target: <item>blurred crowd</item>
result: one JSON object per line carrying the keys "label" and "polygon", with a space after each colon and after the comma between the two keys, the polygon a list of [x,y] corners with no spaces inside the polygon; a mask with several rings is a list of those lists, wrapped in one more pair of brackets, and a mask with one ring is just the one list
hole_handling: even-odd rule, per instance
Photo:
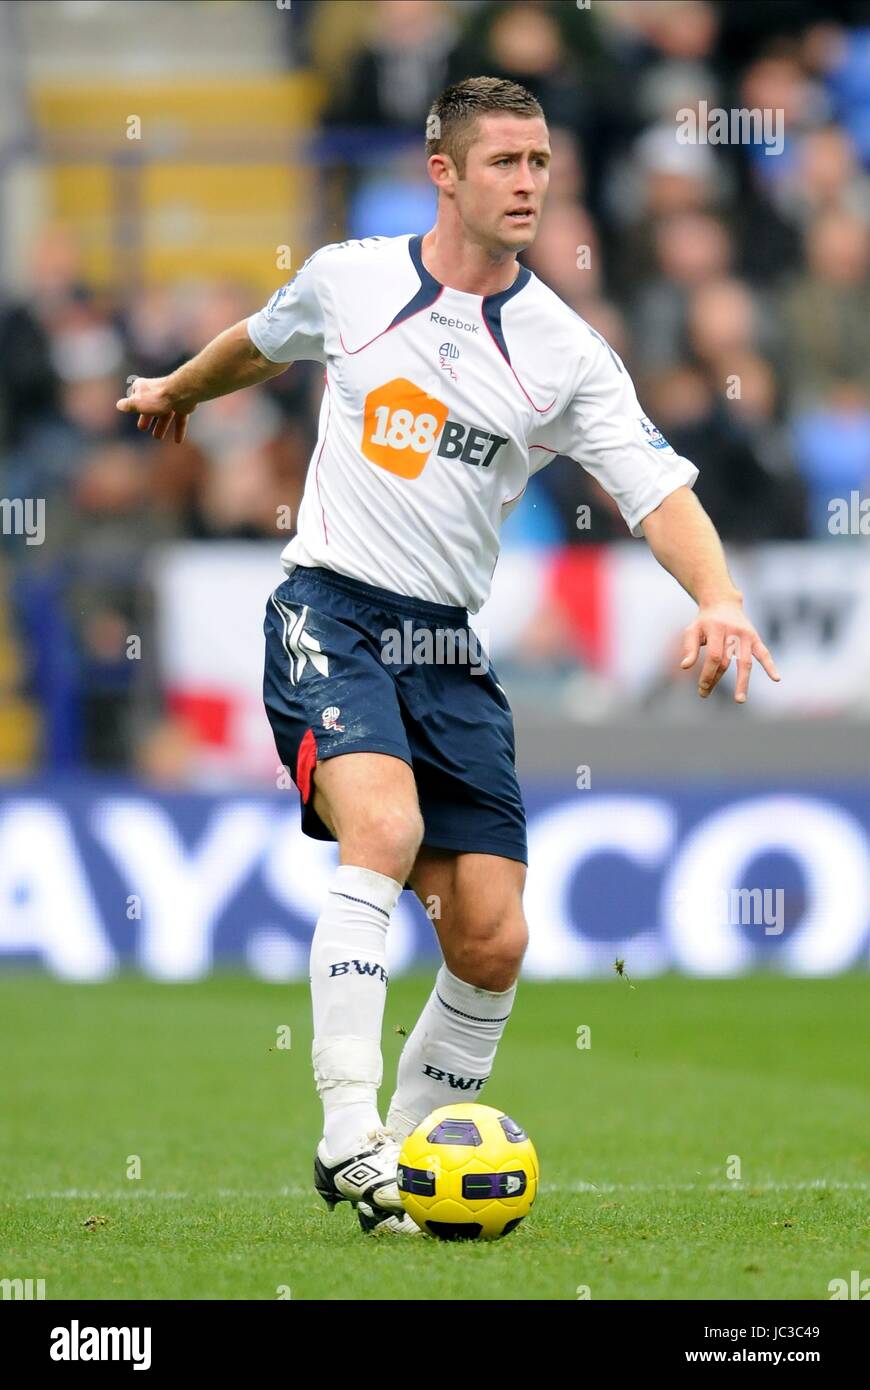
{"label": "blurred crowd", "polygon": [[[825,536],[829,499],[870,485],[870,9],[858,0],[671,0],[610,3],[390,0],[354,5],[294,1],[286,62],[319,71],[328,94],[311,158],[322,161],[324,197],[316,239],[426,231],[435,205],[425,173],[422,134],[430,101],[447,82],[480,72],[516,79],[541,99],[554,145],[549,198],[539,237],[523,261],[620,352],[635,380],[643,407],[675,447],[699,466],[698,494],[729,543]],[[156,443],[114,408],[129,376],[170,372],[224,327],[259,308],[245,285],[145,286],[126,296],[88,286],[78,248],[63,227],[48,227],[33,246],[32,294],[0,305],[0,490],[5,497],[44,497],[49,521],[44,546],[15,547],[9,598],[17,629],[27,635],[25,685],[51,715],[45,757],[111,767],[125,761],[136,735],[132,683],[146,713],[150,697],[125,645],[152,622],[143,574],[158,542],[180,538],[288,540],[275,524],[282,508],[296,515],[314,435],[322,372],[302,363],[264,387],[218,400],[194,415],[186,444]],[[505,524],[505,544],[598,543],[627,535],[611,502],[573,462],[559,458],[533,479],[526,501]],[[784,113],[782,150],[751,144],[679,143],[676,113],[704,102],[708,109],[759,108]],[[591,507],[591,526],[577,528],[579,505]]]}

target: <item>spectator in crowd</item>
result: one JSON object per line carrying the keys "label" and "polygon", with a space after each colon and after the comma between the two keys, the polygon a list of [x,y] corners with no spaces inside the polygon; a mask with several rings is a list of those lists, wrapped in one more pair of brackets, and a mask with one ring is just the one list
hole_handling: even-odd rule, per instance
{"label": "spectator in crowd", "polygon": [[806,269],[799,273],[784,296],[783,309],[788,347],[788,379],[794,405],[801,408],[826,395],[835,383],[856,377],[870,386],[870,281],[868,277],[868,256],[870,237],[867,220],[844,208],[831,208],[817,214],[806,236]]}
{"label": "spectator in crowd", "polygon": [[[756,285],[773,285],[794,271],[801,259],[801,239],[790,210],[794,188],[799,183],[806,142],[826,119],[828,110],[822,86],[813,80],[799,60],[795,43],[784,48],[778,45],[749,65],[738,81],[732,104],[736,108],[758,113],[752,142],[732,144],[725,148],[737,178],[737,196],[740,270]],[[771,119],[775,122],[770,141]]]}
{"label": "spectator in crowd", "polygon": [[547,113],[548,124],[555,129],[563,129],[582,137],[583,125],[587,110],[582,84],[570,53],[565,43],[555,9],[545,4],[530,3],[520,0],[520,3],[497,4],[485,13],[486,30],[479,38],[479,47],[468,45],[456,54],[463,71],[452,75],[464,75],[473,65],[480,71],[519,82],[535,95]]}
{"label": "spectator in crowd", "polygon": [[855,145],[848,132],[834,124],[827,124],[809,133],[803,142],[796,165],[795,176],[780,192],[779,209],[803,232],[824,212],[830,210],[844,210],[866,222],[870,221],[870,176],[860,166]]}
{"label": "spectator in crowd", "polygon": [[672,123],[651,128],[636,142],[626,168],[614,173],[611,203],[613,208],[615,249],[610,258],[612,284],[624,300],[633,299],[655,274],[658,227],[673,218],[690,213],[715,213],[724,196],[724,187],[718,165],[709,145],[676,143],[675,127]]}
{"label": "spectator in crowd", "polygon": [[731,268],[732,248],[730,236],[720,220],[705,212],[682,212],[660,220],[654,231],[655,270],[635,300],[630,317],[633,367],[641,374],[655,367],[674,365],[685,358],[687,347],[687,315],[692,294],[704,284],[723,278]]}
{"label": "spectator in crowd", "polygon": [[776,335],[771,320],[762,314],[759,300],[744,282],[736,278],[723,277],[708,282],[694,289],[690,297],[687,316],[688,344],[693,355],[704,367],[719,390],[724,393],[732,374],[736,354],[755,349],[770,351],[776,345]]}
{"label": "spectator in crowd", "polygon": [[26,297],[0,303],[0,448],[20,445],[32,428],[39,428],[46,417],[54,415],[57,408],[58,378],[52,358],[52,338],[59,330],[65,316],[86,293],[79,250],[71,233],[61,226],[48,226],[37,239],[30,258],[29,291]]}
{"label": "spectator in crowd", "polygon": [[870,169],[870,25],[868,21],[867,7],[856,0],[860,16],[857,26],[849,30],[822,26],[818,35],[819,65],[834,114],[855,143],[864,167]]}
{"label": "spectator in crowd", "polygon": [[646,385],[650,411],[675,451],[692,459],[700,470],[695,489],[704,507],[716,518],[717,527],[726,541],[759,541],[799,532],[801,523],[800,496],[765,467],[754,445],[753,435],[736,414],[727,410],[722,396],[713,389],[707,376],[697,367],[682,366],[649,379]]}
{"label": "spectator in crowd", "polygon": [[762,466],[781,492],[781,539],[799,538],[806,533],[805,488],[793,462],[793,452],[784,415],[784,394],[780,387],[780,376],[775,372],[770,360],[752,351],[742,350],[734,353],[730,364],[732,369],[723,396],[725,409],[743,431]]}
{"label": "spectator in crowd", "polygon": [[817,406],[797,417],[793,429],[795,452],[808,485],[811,533],[820,537],[840,533],[831,530],[832,504],[836,498],[846,507],[851,522],[853,511],[851,501],[853,492],[863,501],[870,493],[870,396],[864,382],[845,379],[831,384]]}
{"label": "spectator in crowd", "polygon": [[379,0],[368,8],[371,22],[366,39],[351,61],[347,77],[325,114],[328,123],[405,131],[419,136],[434,96],[446,85],[450,55],[458,38],[455,11],[438,0]]}

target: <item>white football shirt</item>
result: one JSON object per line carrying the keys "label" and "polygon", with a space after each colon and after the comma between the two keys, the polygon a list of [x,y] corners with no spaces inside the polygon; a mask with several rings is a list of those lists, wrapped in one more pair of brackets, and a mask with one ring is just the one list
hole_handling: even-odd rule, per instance
{"label": "white football shirt", "polygon": [[522,496],[530,476],[560,453],[576,459],[615,500],[633,536],[641,536],[640,521],[677,487],[695,484],[697,468],[675,452],[642,412],[631,379],[611,347],[524,266],[509,290],[483,297],[442,286],[423,266],[419,235],[343,242],[322,247],[247,325],[249,336],[262,355],[275,363],[312,359],[326,364],[317,444],[309,467],[295,535],[281,555],[288,574],[298,565],[325,567],[395,593],[478,611],[488,595],[499,550],[501,523]]}

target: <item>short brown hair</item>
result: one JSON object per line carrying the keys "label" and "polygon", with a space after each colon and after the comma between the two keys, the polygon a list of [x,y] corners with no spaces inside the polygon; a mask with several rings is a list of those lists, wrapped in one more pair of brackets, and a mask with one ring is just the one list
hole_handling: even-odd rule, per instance
{"label": "short brown hair", "polygon": [[475,137],[475,124],[478,117],[485,114],[505,112],[525,118],[543,117],[544,113],[537,99],[521,85],[505,79],[483,76],[466,79],[447,88],[436,98],[427,117],[426,130],[426,157],[438,153],[448,155],[456,166],[460,177],[464,176],[467,153]]}

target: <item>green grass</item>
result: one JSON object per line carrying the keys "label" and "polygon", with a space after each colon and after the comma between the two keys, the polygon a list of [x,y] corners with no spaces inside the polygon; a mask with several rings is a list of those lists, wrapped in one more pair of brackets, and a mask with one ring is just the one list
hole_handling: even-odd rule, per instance
{"label": "green grass", "polygon": [[[486,1247],[364,1238],[346,1203],[330,1215],[309,1184],[320,1111],[311,1079],[309,1006],[306,986],[280,987],[230,975],[192,986],[164,986],[129,976],[98,987],[64,985],[28,974],[0,976],[0,1041],[3,1057],[0,1132],[0,1277],[44,1278],[47,1298],[275,1298],[281,1285],[296,1299],[574,1299],[583,1284],[595,1299],[827,1299],[829,1281],[857,1269],[870,1276],[868,1101],[870,1014],[866,974],[813,982],[760,975],[736,981],[649,980],[523,985],[484,1100],[507,1109],[529,1129],[542,1162],[542,1192],[527,1222],[505,1240]],[[432,983],[417,977],[393,982],[386,1007],[384,1109],[401,1043],[396,1026],[411,1027]],[[126,1178],[128,1155],[141,1156],[141,1180]],[[575,1047],[579,1024],[591,1026],[591,1049]],[[293,1029],[290,1050],[275,1047],[279,1025]],[[728,1181],[729,1155],[740,1157],[742,1181]]]}

